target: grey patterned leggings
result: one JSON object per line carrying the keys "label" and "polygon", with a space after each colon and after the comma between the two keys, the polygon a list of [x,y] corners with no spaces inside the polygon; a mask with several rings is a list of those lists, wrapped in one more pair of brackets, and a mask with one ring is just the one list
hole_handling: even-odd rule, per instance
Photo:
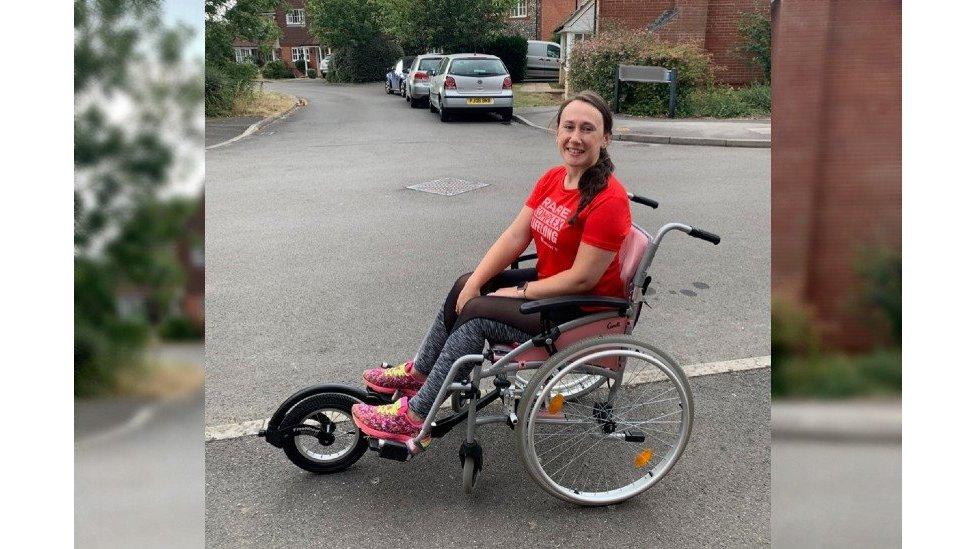
{"label": "grey patterned leggings", "polygon": [[[414,368],[428,377],[416,396],[412,397],[409,402],[410,410],[423,417],[429,412],[454,362],[463,355],[482,353],[485,341],[493,343],[522,343],[542,331],[539,314],[529,315],[522,314],[517,308],[526,300],[483,295],[504,287],[517,286],[523,282],[537,280],[536,269],[518,269],[504,271],[492,279],[481,288],[482,296],[470,299],[459,316],[455,311],[458,296],[471,273],[466,274],[457,280],[424,339],[414,360]],[[470,372],[474,365],[466,365],[457,374],[457,379],[465,378]]]}

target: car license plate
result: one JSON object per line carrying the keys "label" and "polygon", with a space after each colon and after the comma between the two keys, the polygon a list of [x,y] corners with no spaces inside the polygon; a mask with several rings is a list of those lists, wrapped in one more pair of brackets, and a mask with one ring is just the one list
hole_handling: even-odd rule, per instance
{"label": "car license plate", "polygon": [[471,105],[480,104],[493,104],[493,98],[467,98],[467,104]]}

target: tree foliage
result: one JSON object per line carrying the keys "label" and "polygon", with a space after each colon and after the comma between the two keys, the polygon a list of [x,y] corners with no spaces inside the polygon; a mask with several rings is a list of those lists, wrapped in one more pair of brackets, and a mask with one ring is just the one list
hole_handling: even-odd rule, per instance
{"label": "tree foliage", "polygon": [[[201,120],[201,70],[183,60],[183,46],[191,36],[189,28],[162,24],[158,2],[143,0],[74,0],[75,25],[74,216],[75,394],[84,396],[110,388],[116,370],[134,361],[147,333],[145,323],[119,317],[115,295],[123,285],[143,284],[161,299],[174,291],[181,279],[173,254],[174,231],[181,230],[180,215],[161,215],[160,195],[179,173],[184,170],[202,146]],[[161,225],[170,225],[170,230],[155,232],[151,239],[142,232]]]}
{"label": "tree foliage", "polygon": [[761,70],[765,81],[769,83],[771,76],[771,20],[768,13],[758,12],[748,12],[742,15],[739,21],[738,30],[744,41],[739,49],[741,55]]}
{"label": "tree foliage", "polygon": [[471,51],[494,35],[501,33],[506,27],[505,21],[516,0],[376,0],[381,6],[380,20],[385,30],[399,39],[408,54],[422,53],[434,49],[442,50],[447,53]]}

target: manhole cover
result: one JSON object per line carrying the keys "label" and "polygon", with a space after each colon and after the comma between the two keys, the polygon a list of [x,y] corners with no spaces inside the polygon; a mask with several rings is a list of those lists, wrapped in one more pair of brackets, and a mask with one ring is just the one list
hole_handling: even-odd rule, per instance
{"label": "manhole cover", "polygon": [[473,182],[451,177],[448,177],[413,185],[406,187],[409,189],[436,194],[444,196],[452,196],[480,188],[490,185],[486,183]]}

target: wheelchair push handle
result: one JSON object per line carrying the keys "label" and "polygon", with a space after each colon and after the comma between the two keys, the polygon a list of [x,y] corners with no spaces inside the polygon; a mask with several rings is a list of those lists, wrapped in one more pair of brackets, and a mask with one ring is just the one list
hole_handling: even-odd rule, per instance
{"label": "wheelchair push handle", "polygon": [[715,245],[719,244],[721,240],[720,236],[715,234],[695,227],[691,227],[691,229],[688,233],[690,236],[704,240],[710,242]]}
{"label": "wheelchair push handle", "polygon": [[628,192],[627,194],[629,199],[634,202],[648,206],[655,209],[659,207],[659,203],[655,200]]}

